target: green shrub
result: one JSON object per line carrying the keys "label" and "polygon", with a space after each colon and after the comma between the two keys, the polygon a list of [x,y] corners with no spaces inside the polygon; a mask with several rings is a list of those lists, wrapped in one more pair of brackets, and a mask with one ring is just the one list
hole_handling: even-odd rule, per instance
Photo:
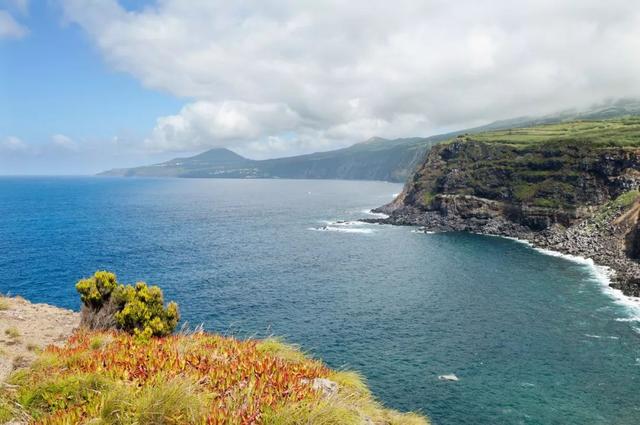
{"label": "green shrub", "polygon": [[138,282],[134,287],[130,285],[120,285],[114,292],[113,297],[116,304],[120,307],[115,316],[119,328],[143,337],[160,336],[171,334],[179,322],[179,311],[176,302],[170,302],[165,309],[163,295],[160,288],[156,286],[149,286],[143,282]]}
{"label": "green shrub", "polygon": [[162,290],[156,286],[149,286],[143,282],[138,282],[135,286],[119,284],[115,274],[104,271],[97,271],[92,278],[80,280],[75,287],[80,294],[83,303],[82,324],[86,327],[92,329],[103,329],[114,328],[126,331],[142,338],[148,338],[154,336],[165,336],[171,334],[175,329],[180,318],[177,304],[171,301],[165,308]]}
{"label": "green shrub", "polygon": [[109,299],[113,290],[118,286],[116,274],[105,271],[97,271],[91,278],[80,280],[76,285],[76,289],[80,294],[82,302],[88,306],[97,309],[101,308]]}

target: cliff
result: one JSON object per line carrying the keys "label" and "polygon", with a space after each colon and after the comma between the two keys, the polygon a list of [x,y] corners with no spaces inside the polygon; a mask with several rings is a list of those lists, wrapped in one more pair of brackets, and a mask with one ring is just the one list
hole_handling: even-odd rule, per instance
{"label": "cliff", "polygon": [[640,119],[635,116],[621,119],[594,121],[583,121],[461,136],[431,149],[395,201],[379,210],[390,214],[389,223],[422,225],[433,231],[467,231],[515,237],[528,240],[539,246],[591,258],[618,271],[612,285],[631,295],[640,295],[640,268],[637,262],[640,253],[637,190],[640,185]]}

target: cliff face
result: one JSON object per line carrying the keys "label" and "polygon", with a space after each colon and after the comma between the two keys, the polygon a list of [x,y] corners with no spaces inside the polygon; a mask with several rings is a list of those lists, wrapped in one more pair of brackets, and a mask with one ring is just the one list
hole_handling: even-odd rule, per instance
{"label": "cliff face", "polygon": [[474,228],[489,219],[502,218],[511,223],[535,230],[543,230],[555,224],[567,226],[578,220],[590,216],[597,207],[640,185],[640,150],[624,148],[600,148],[577,142],[553,142],[522,147],[505,144],[495,144],[459,138],[454,142],[434,147],[406,186],[398,207],[409,207],[422,211],[436,212],[445,217],[459,217],[465,220],[474,220]]}
{"label": "cliff face", "polygon": [[636,119],[566,124],[561,126],[545,126],[522,130],[515,134],[507,132],[463,136],[432,148],[407,183],[402,193],[390,204],[378,209],[390,215],[384,223],[418,225],[433,231],[466,231],[515,237],[528,240],[538,246],[594,259],[598,264],[609,266],[617,272],[611,285],[630,295],[640,296],[640,203],[638,190],[640,183],[640,121]]}

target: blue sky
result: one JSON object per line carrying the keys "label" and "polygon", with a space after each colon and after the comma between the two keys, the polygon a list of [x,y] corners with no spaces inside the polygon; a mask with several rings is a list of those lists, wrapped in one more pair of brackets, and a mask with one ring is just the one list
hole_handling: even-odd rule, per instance
{"label": "blue sky", "polygon": [[388,138],[426,136],[522,115],[538,115],[571,108],[579,108],[608,99],[640,96],[640,11],[635,0],[520,0],[515,8],[513,1],[374,0],[346,2],[339,0],[234,2],[218,0],[0,0],[0,174],[87,174],[110,168],[140,165],[222,146],[256,159],[336,149],[376,136]]}
{"label": "blue sky", "polygon": [[[146,89],[132,76],[109,68],[84,32],[76,25],[66,23],[59,5],[53,2],[39,1],[31,4],[27,15],[17,14],[17,18],[29,31],[28,35],[18,39],[0,40],[0,135],[15,135],[31,145],[43,145],[50,142],[52,135],[63,134],[74,140],[96,141],[110,139],[116,136],[140,139],[154,127],[156,117],[173,113],[180,108],[184,100],[157,90]],[[50,169],[46,164],[50,158],[32,161],[36,169],[24,170],[28,173],[40,171],[47,173]],[[21,172],[17,167],[8,172]],[[86,171],[94,171],[93,166]]]}

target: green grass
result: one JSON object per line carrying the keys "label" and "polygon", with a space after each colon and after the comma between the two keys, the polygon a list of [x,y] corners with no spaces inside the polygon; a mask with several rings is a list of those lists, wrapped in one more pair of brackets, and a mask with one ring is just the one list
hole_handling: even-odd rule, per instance
{"label": "green grass", "polygon": [[280,406],[276,409],[266,412],[262,424],[267,425],[360,425],[364,424],[389,425],[426,425],[425,418],[413,413],[401,413],[384,408],[372,398],[371,393],[362,376],[355,372],[347,371],[338,371],[330,374],[328,379],[338,384],[338,394],[315,402],[303,401]]}
{"label": "green grass", "polygon": [[6,401],[0,399],[0,423],[4,423],[8,422],[12,419],[14,418],[14,413],[13,409],[10,404]]}
{"label": "green grass", "polygon": [[424,194],[423,192],[422,199],[423,205],[430,205],[433,200],[435,197],[435,195],[433,193],[429,192],[425,192]]}
{"label": "green grass", "polygon": [[205,422],[207,407],[207,399],[198,394],[195,384],[185,379],[159,376],[156,383],[146,387],[138,394],[131,385],[117,385],[109,389],[106,393],[99,414],[99,419],[91,423],[96,425],[101,424],[105,425],[130,424],[144,425],[165,424],[192,424]]}
{"label": "green grass", "polygon": [[39,418],[47,414],[60,410],[64,410],[75,405],[89,402],[112,384],[108,378],[97,373],[89,373],[67,376],[54,376],[30,386],[22,386],[18,393],[18,403],[35,418]]}
{"label": "green grass", "polygon": [[10,337],[10,338],[15,339],[19,338],[21,335],[19,331],[16,327],[10,327],[5,330],[5,334]]}
{"label": "green grass", "polygon": [[613,206],[620,208],[625,208],[629,206],[635,202],[640,196],[640,191],[636,190],[632,190],[622,194],[616,198],[613,202]]}
{"label": "green grass", "polygon": [[607,120],[589,121],[577,121],[543,125],[533,127],[504,130],[474,134],[468,137],[473,140],[491,143],[499,143],[513,145],[529,145],[543,142],[547,143],[571,141],[605,147],[622,146],[636,147],[640,145],[640,117],[627,117]]}
{"label": "green grass", "polygon": [[309,359],[300,350],[297,346],[285,343],[282,339],[275,337],[270,337],[258,342],[256,348],[258,352],[272,355],[288,362],[295,363],[302,362]]}

